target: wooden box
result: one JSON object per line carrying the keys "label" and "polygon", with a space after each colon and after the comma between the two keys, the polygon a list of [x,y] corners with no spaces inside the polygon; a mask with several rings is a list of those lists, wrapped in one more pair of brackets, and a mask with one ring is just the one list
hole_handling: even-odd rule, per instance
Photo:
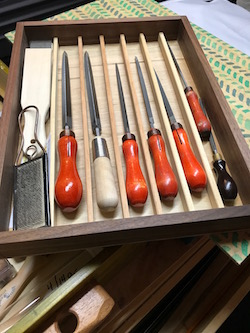
{"label": "wooden box", "polygon": [[[0,256],[6,257],[67,251],[88,247],[105,246],[145,241],[149,241],[247,229],[249,225],[250,207],[250,153],[245,141],[186,17],[169,17],[136,19],[41,22],[25,22],[17,24],[2,118],[0,120],[1,151],[0,156],[0,207],[1,211]],[[33,40],[51,40],[53,44],[53,66],[50,120],[47,125],[47,129],[51,134],[51,160],[55,165],[50,176],[50,191],[52,226],[37,229],[9,231],[13,186],[13,167],[17,152],[19,137],[17,118],[21,109],[20,100],[24,54],[25,50]],[[68,53],[70,68],[72,99],[73,127],[78,144],[77,162],[83,185],[83,198],[80,206],[76,212],[68,215],[63,214],[54,202],[54,184],[59,165],[56,145],[61,129],[61,59],[64,49]],[[96,205],[91,142],[93,138],[84,88],[83,53],[88,50],[92,64],[103,131],[103,136],[107,141],[116,184],[119,195],[119,203],[114,213],[102,213]],[[237,183],[239,194],[234,202],[224,206],[218,191],[212,165],[212,153],[209,143],[201,141],[185,97],[181,83],[172,60],[165,46],[165,38],[167,38],[175,54],[187,81],[198,93],[202,99],[211,122],[219,151],[227,162],[228,169]],[[167,155],[178,180],[179,193],[173,202],[163,202],[159,197],[154,177],[154,168],[147,142],[147,133],[149,125],[135,64],[135,55],[141,64],[155,121],[155,126],[160,129],[166,144]],[[123,127],[115,73],[116,62],[120,70],[131,131],[136,135],[139,148],[140,163],[149,188],[149,195],[146,205],[142,208],[133,208],[128,205],[125,189],[125,166],[122,148]],[[152,85],[152,68],[156,68],[177,120],[182,123],[187,133],[194,152],[206,171],[208,182],[207,188],[199,195],[190,192],[184,176],[166,113],[159,98]]]}

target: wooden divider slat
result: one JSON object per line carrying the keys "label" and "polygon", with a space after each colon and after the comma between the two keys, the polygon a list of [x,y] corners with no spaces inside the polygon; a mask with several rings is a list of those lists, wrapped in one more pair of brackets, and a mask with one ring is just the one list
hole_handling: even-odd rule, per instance
{"label": "wooden divider slat", "polygon": [[50,163],[50,170],[49,179],[50,183],[49,192],[50,207],[51,221],[51,226],[54,226],[54,212],[55,208],[54,197],[55,172],[56,137],[56,120],[57,88],[57,84],[58,80],[57,76],[58,68],[58,51],[59,45],[57,36],[53,40],[53,60],[52,77],[51,94],[50,117],[50,153],[49,157]]}
{"label": "wooden divider slat", "polygon": [[79,64],[79,68],[80,82],[81,91],[80,92],[81,96],[82,114],[83,137],[84,145],[85,172],[85,176],[86,196],[87,210],[88,218],[88,222],[94,221],[93,210],[93,195],[92,190],[91,167],[90,156],[89,143],[88,128],[87,111],[86,107],[85,88],[84,77],[83,54],[83,43],[82,38],[80,35],[78,38]]}
{"label": "wooden divider slat", "polygon": [[116,169],[119,185],[121,204],[124,218],[128,218],[130,216],[129,212],[128,203],[125,184],[124,179],[122,168],[122,163],[119,149],[117,132],[116,127],[114,111],[112,99],[111,87],[110,82],[108,69],[108,65],[106,55],[105,44],[105,40],[102,34],[99,38],[100,42],[103,67],[105,82],[107,98],[110,120],[112,136],[114,150],[116,165]]}
{"label": "wooden divider slat", "polygon": [[224,205],[217,187],[217,185],[204,149],[189,106],[186,98],[184,92],[177,70],[170,53],[164,34],[160,31],[158,40],[160,46],[165,63],[170,75],[173,85],[176,94],[178,99],[185,123],[190,140],[196,156],[202,164],[205,170],[207,177],[207,192],[213,208],[220,208],[224,207]]}
{"label": "wooden divider slat", "polygon": [[152,192],[152,201],[154,202],[155,210],[155,214],[162,214],[162,207],[157,187],[155,180],[155,177],[149,150],[147,143],[145,139],[145,130],[144,132],[140,111],[139,104],[136,93],[132,76],[128,55],[125,36],[122,33],[120,36],[120,42],[122,50],[124,61],[125,66],[129,84],[131,95],[135,112],[140,136],[141,140],[142,148],[146,164],[146,167],[148,175],[148,179],[150,183],[150,187]]}

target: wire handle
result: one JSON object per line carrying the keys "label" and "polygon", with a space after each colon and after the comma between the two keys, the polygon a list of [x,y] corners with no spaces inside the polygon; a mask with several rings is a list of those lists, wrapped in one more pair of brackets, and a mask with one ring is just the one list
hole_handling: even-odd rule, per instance
{"label": "wire handle", "polygon": [[[16,166],[17,164],[22,152],[24,142],[23,129],[21,121],[24,113],[32,110],[36,112],[35,124],[34,129],[34,137],[31,141],[31,145],[29,145],[25,151],[23,151],[24,156],[29,160],[32,160],[34,156],[35,156],[37,152],[37,148],[35,144],[36,143],[39,145],[43,152],[44,153],[45,153],[45,149],[38,139],[37,135],[37,131],[39,115],[39,110],[36,106],[32,105],[30,105],[21,110],[21,111],[18,116],[18,121],[19,129],[21,136],[21,141],[15,163]],[[29,154],[29,152],[30,151],[33,153]]]}

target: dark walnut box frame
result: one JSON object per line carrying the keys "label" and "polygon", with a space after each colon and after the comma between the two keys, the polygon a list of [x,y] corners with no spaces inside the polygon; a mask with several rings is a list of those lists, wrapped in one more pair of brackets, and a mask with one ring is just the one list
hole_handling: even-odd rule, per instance
{"label": "dark walnut box frame", "polygon": [[[247,145],[217,82],[186,17],[170,17],[168,18],[158,18],[107,20],[66,21],[52,22],[22,22],[17,24],[2,118],[0,120],[0,140],[1,144],[0,159],[0,177],[1,181],[0,194],[1,227],[0,238],[0,257],[6,257],[41,254],[74,250],[87,247],[104,246],[110,246],[119,244],[175,238],[248,229],[250,221],[250,188],[249,184],[250,176],[250,153]],[[170,42],[177,42],[192,76],[193,83],[198,89],[199,94],[204,101],[214,132],[222,153],[238,186],[240,201],[240,205],[232,205],[227,207],[165,213],[142,216],[138,215],[127,218],[107,218],[93,222],[61,225],[33,230],[27,230],[7,231],[10,217],[13,187],[13,167],[17,151],[19,136],[17,117],[20,110],[20,96],[24,55],[25,50],[31,40],[49,40],[58,37],[60,46],[71,45],[76,45],[78,36],[83,36],[85,45],[94,45],[99,43],[99,36],[104,34],[106,44],[119,43],[120,34],[125,34],[127,43],[138,43],[140,32],[145,35],[147,42],[157,41],[160,32],[164,33]]]}

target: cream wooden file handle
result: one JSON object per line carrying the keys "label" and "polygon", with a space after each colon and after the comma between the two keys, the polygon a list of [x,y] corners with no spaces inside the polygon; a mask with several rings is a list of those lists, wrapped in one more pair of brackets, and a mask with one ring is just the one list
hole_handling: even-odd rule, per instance
{"label": "cream wooden file handle", "polygon": [[118,196],[115,184],[115,179],[113,173],[107,145],[106,140],[100,136],[97,136],[92,142],[93,152],[94,168],[96,191],[96,197],[97,203],[100,209],[107,212],[111,212],[114,211],[118,204]]}
{"label": "cream wooden file handle", "polygon": [[104,211],[114,211],[117,206],[118,202],[118,198],[117,191],[115,185],[115,181],[113,173],[110,159],[104,156],[103,157],[99,157],[94,160],[94,169],[95,177],[96,193],[97,203],[100,209]]}

